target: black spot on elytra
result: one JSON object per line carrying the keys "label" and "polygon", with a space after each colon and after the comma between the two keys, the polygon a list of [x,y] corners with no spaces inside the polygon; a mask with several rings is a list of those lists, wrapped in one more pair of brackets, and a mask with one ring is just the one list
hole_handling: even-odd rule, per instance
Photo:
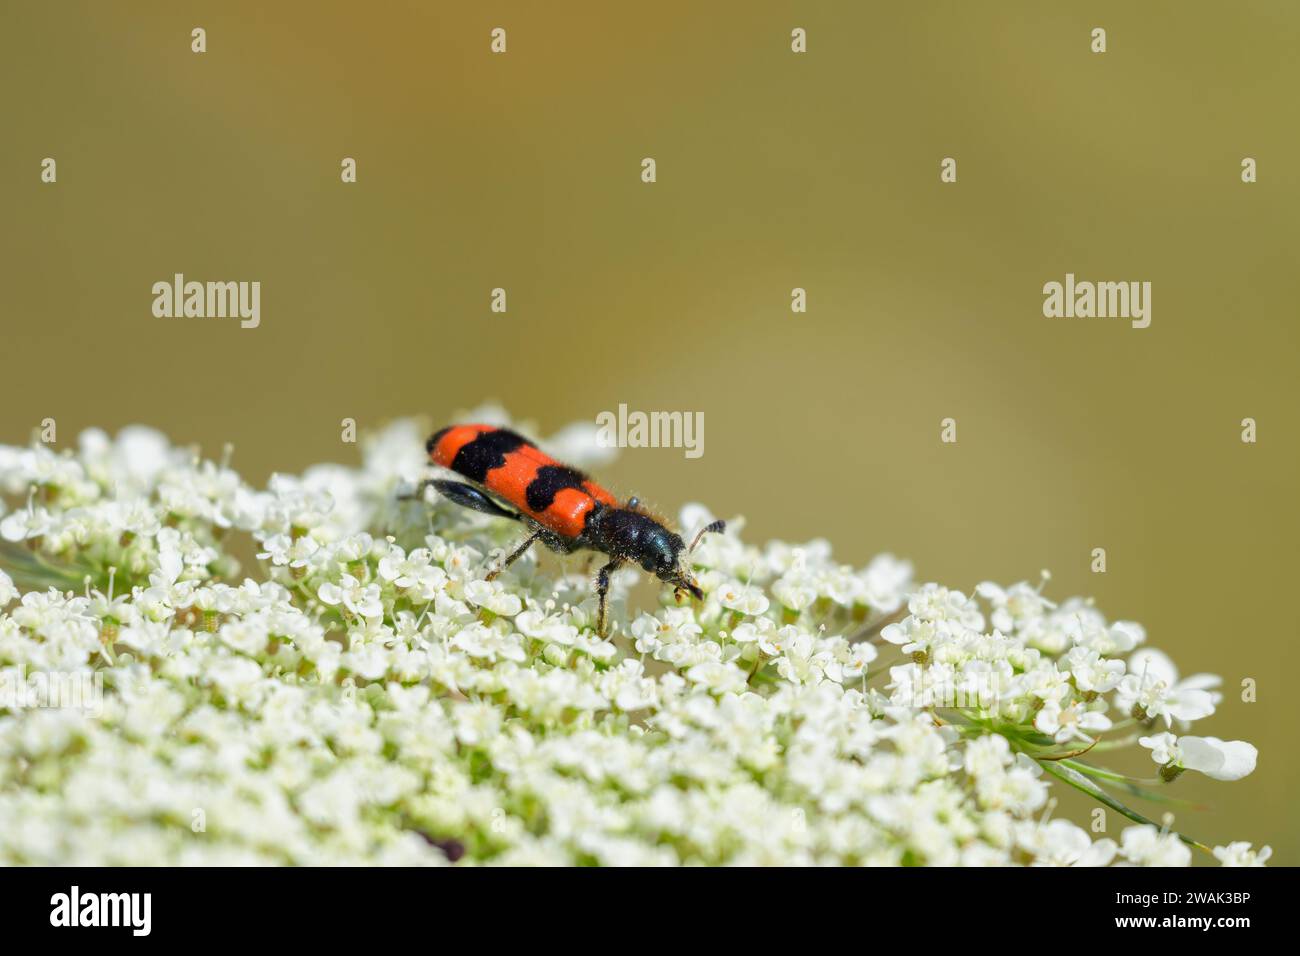
{"label": "black spot on elytra", "polygon": [[426,450],[428,454],[432,455],[436,447],[441,440],[451,429],[450,426],[441,429],[434,433],[426,442]]}
{"label": "black spot on elytra", "polygon": [[523,446],[530,443],[520,435],[505,429],[496,429],[481,434],[460,448],[451,464],[452,470],[474,481],[484,484],[488,472],[505,464],[505,456]]}
{"label": "black spot on elytra", "polygon": [[572,488],[582,490],[586,476],[574,469],[564,465],[548,465],[539,468],[536,475],[526,488],[526,502],[530,510],[537,512],[543,511],[552,504],[556,496],[561,490]]}

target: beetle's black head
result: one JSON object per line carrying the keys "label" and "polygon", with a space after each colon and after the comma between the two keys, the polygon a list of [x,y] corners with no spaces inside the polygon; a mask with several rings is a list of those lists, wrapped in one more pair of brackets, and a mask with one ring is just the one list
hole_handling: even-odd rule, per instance
{"label": "beetle's black head", "polygon": [[687,569],[684,560],[685,544],[680,536],[660,526],[645,539],[645,546],[639,560],[643,568],[678,589],[687,591],[698,599],[704,597],[702,592]]}
{"label": "beetle's black head", "polygon": [[636,510],[620,508],[610,508],[601,515],[599,532],[605,550],[611,554],[639,564],[643,570],[654,575],[678,589],[687,591],[698,599],[703,597],[703,593],[687,570],[684,560],[686,549],[683,539],[649,515]]}

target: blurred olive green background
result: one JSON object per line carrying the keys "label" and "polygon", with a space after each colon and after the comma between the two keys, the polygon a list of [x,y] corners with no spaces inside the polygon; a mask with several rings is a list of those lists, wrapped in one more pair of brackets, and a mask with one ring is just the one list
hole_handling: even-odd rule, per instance
{"label": "blurred olive green background", "polygon": [[[705,456],[689,462],[679,450],[628,450],[601,477],[673,514],[686,499],[747,517],[749,539],[830,537],[841,558],[859,565],[884,549],[913,559],[921,576],[964,588],[1054,573],[1050,595],[1092,594],[1111,617],[1138,619],[1184,670],[1222,673],[1228,699],[1197,732],[1254,741],[1262,751],[1256,775],[1231,785],[1188,774],[1177,787],[1214,809],[1180,815],[1178,826],[1212,844],[1237,837],[1275,846],[1275,863],[1300,860],[1292,798],[1297,780],[1296,468],[1298,245],[1297,5],[1289,3],[466,3],[6,3],[0,16],[0,205],[4,302],[0,442],[23,443],[41,418],[55,417],[65,447],[82,427],[149,423],[214,455],[231,440],[237,466],[256,481],[321,460],[356,461],[338,426],[349,415],[364,428],[414,413],[438,422],[492,397],[548,431],[617,407],[705,412]],[[261,280],[262,325],[152,317],[150,285],[179,271],[194,280]],[[1152,327],[1133,331],[1124,320],[1043,318],[1041,286],[1070,271],[1082,279],[1152,281]],[[489,53],[489,30],[507,28],[508,54]],[[940,419],[957,419],[959,443],[939,443]],[[939,183],[942,157],[958,159],[958,183]],[[1089,573],[1093,547],[1108,549],[1109,573]],[[1107,28],[1109,53],[1089,52],[1092,27]],[[1259,183],[1240,183],[1242,157],[1258,159]],[[494,286],[508,289],[508,314],[488,311]],[[1238,440],[1245,416],[1259,421],[1258,445]],[[358,160],[358,184],[340,183],[342,157]],[[808,289],[808,314],[789,311],[794,286]],[[58,184],[38,181],[45,156],[58,160]],[[790,53],[793,27],[808,30],[808,54]],[[189,51],[194,26],[208,30],[208,53]],[[1238,700],[1245,677],[1259,681],[1257,704]],[[645,156],[658,160],[658,183],[639,181]]]}

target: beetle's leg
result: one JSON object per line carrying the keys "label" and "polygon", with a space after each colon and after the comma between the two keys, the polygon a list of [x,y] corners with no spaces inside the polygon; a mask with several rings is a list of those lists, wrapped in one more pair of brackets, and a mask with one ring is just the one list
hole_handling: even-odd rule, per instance
{"label": "beetle's leg", "polygon": [[596,589],[598,598],[597,633],[603,639],[605,635],[605,625],[607,596],[610,585],[610,574],[623,565],[623,560],[619,558],[613,558],[598,571]]}
{"label": "beetle's leg", "polygon": [[486,580],[490,581],[496,578],[500,573],[508,568],[515,561],[526,553],[535,541],[543,535],[544,529],[538,528],[519,546],[508,556],[500,566],[486,575]]}

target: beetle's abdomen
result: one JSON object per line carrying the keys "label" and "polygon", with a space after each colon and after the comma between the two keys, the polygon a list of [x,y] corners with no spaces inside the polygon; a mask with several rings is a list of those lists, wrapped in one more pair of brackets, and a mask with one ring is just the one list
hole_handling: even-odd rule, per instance
{"label": "beetle's abdomen", "polygon": [[549,457],[527,439],[510,430],[488,425],[456,425],[440,430],[429,439],[427,447],[431,460],[488,489],[546,528],[566,537],[573,538],[581,535],[589,514],[600,505],[617,505],[615,497],[581,473]]}

